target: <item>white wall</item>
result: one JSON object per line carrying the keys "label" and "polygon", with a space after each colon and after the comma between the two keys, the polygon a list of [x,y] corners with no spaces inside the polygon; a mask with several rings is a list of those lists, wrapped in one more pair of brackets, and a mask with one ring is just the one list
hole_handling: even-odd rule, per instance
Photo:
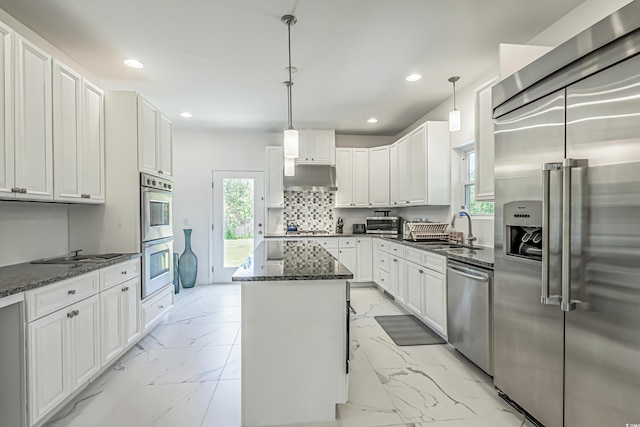
{"label": "white wall", "polygon": [[0,266],[15,264],[58,255],[63,255],[69,253],[68,236],[68,206],[64,204],[0,201]]}
{"label": "white wall", "polygon": [[213,170],[231,171],[238,170],[265,171],[265,146],[282,145],[282,133],[223,133],[177,129],[173,134],[174,154],[174,209],[173,213],[175,242],[174,251],[181,254],[184,249],[184,229],[189,228],[193,229],[192,238],[192,249],[198,257],[198,269],[197,284],[208,283],[211,255],[210,251],[212,196],[212,174]]}

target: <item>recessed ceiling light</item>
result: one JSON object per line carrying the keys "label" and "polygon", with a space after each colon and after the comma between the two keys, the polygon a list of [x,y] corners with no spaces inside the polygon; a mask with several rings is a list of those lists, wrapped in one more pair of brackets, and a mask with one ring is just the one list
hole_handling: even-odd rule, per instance
{"label": "recessed ceiling light", "polygon": [[375,118],[370,118],[366,121],[369,123],[376,123],[379,121]]}
{"label": "recessed ceiling light", "polygon": [[129,58],[130,59],[125,59],[124,62],[126,65],[132,68],[143,68],[144,66],[144,64],[138,60],[137,59]]}
{"label": "recessed ceiling light", "polygon": [[192,116],[192,114],[188,112],[184,112],[180,113],[180,116],[184,118],[191,118]]}
{"label": "recessed ceiling light", "polygon": [[412,74],[411,74],[406,77],[406,81],[412,82],[420,80],[423,77],[419,74],[414,74],[416,73]]}

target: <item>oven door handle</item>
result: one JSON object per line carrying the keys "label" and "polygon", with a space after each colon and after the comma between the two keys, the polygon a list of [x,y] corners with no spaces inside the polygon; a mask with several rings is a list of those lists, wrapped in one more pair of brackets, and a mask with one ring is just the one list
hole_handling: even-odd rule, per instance
{"label": "oven door handle", "polygon": [[[489,276],[488,274],[468,269],[462,270],[450,264],[448,268],[453,271],[457,274],[470,279],[477,281],[488,282],[489,280]],[[470,274],[474,272],[476,274]]]}
{"label": "oven door handle", "polygon": [[160,244],[173,242],[174,241],[174,237],[172,235],[171,237],[167,237],[165,238],[159,239],[143,242],[143,247],[146,248]]}

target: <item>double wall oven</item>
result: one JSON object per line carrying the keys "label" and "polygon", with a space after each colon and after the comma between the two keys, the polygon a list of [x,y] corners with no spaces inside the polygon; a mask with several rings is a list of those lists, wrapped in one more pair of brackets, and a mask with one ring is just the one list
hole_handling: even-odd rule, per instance
{"label": "double wall oven", "polygon": [[172,205],[172,182],[168,180],[142,173],[141,178],[141,214],[142,270],[143,276],[141,298],[144,299],[173,281],[173,240]]}

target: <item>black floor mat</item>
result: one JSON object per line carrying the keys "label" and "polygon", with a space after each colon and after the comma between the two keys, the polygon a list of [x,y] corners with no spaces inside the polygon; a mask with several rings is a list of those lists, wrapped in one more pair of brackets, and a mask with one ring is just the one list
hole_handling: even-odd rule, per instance
{"label": "black floor mat", "polygon": [[386,315],[384,316],[374,316],[375,319],[390,337],[396,345],[401,346],[428,345],[437,344],[444,344],[447,342],[413,315]]}

